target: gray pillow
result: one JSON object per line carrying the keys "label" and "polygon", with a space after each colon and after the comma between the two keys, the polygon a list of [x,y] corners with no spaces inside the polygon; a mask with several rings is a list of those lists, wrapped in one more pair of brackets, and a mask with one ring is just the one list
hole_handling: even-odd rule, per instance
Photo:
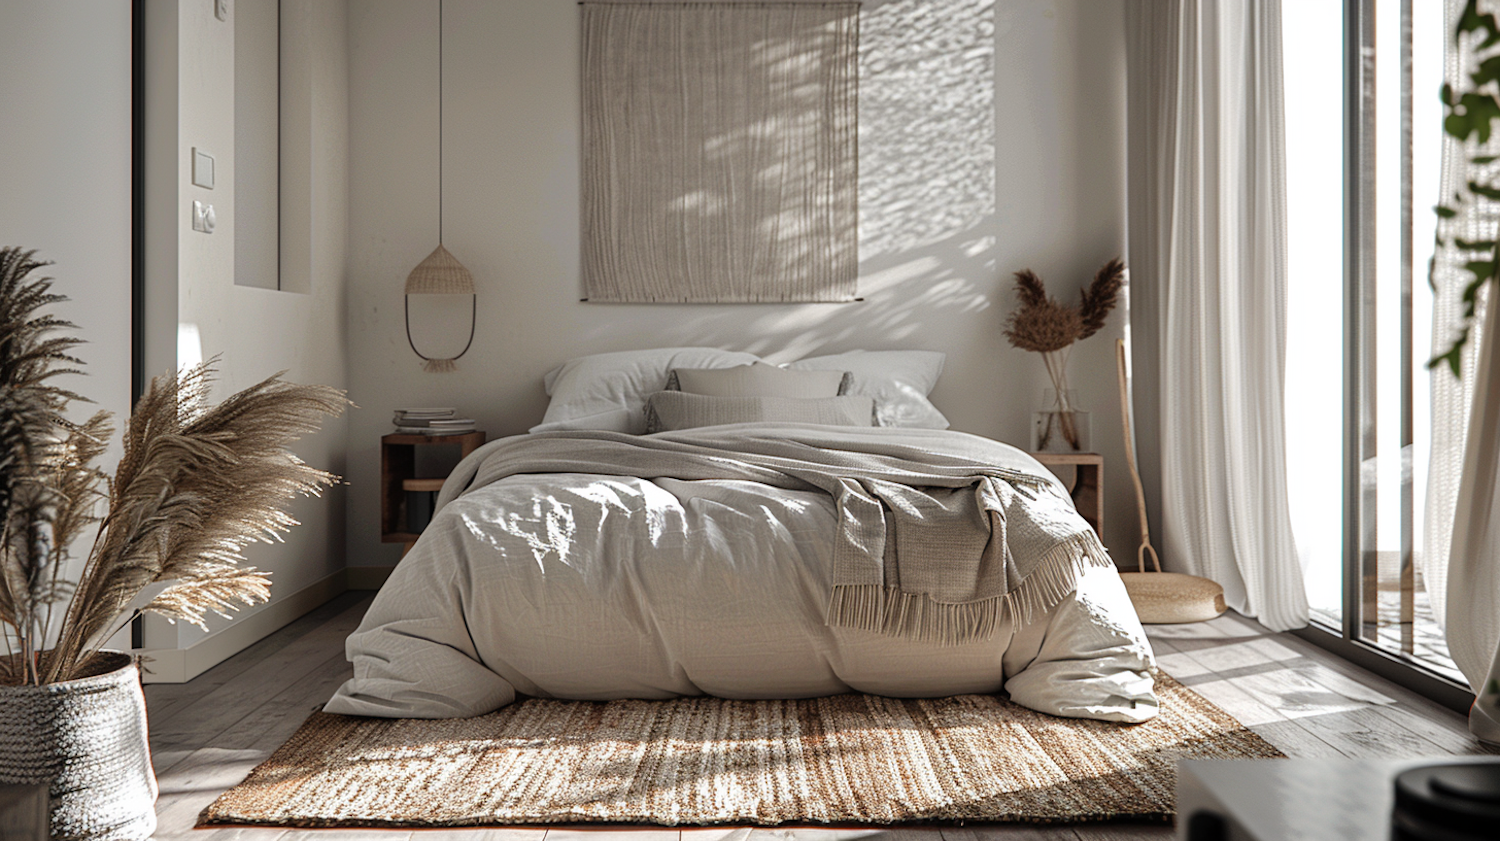
{"label": "gray pillow", "polygon": [[831,397],[843,394],[850,380],[845,372],[829,370],[791,370],[760,362],[747,365],[715,368],[674,368],[668,378],[667,390],[721,397],[771,397],[812,398]]}
{"label": "gray pillow", "polygon": [[800,360],[786,365],[793,370],[834,370],[851,372],[852,382],[841,394],[870,395],[876,402],[877,426],[943,429],[949,428],[949,421],[927,398],[936,384],[943,367],[945,355],[939,352],[911,350],[859,351]]}
{"label": "gray pillow", "polygon": [[648,395],[662,388],[671,370],[680,367],[726,367],[751,363],[758,358],[753,354],[708,348],[687,347],[601,353],[575,358],[548,373],[544,381],[546,392],[551,398],[542,422],[528,431],[535,432],[563,429],[597,429],[639,434],[643,432],[643,408]]}
{"label": "gray pillow", "polygon": [[776,397],[724,397],[694,394],[680,391],[662,391],[649,396],[646,405],[646,432],[650,433],[725,424],[756,422],[781,422],[870,427],[874,425],[874,400],[868,396],[856,395],[816,398]]}

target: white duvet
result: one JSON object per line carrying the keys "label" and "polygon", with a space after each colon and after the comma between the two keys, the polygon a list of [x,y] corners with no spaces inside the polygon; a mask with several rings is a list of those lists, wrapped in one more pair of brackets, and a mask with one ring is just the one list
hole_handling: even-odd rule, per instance
{"label": "white duvet", "polygon": [[[946,645],[827,625],[835,510],[831,498],[822,492],[779,489],[751,481],[654,479],[552,472],[513,476],[462,494],[443,507],[382,589],[346,649],[355,673],[328,702],[326,711],[354,715],[433,718],[479,715],[510,703],[519,695],[572,699],[663,698],[704,694],[741,699],[821,696],[853,691],[904,697],[1003,692],[1025,707],[1063,716],[1139,723],[1156,715],[1151,651],[1118,576],[1112,568],[1092,567],[1082,574],[1072,595],[1024,625],[1006,617],[992,638],[960,645]],[[903,435],[918,436],[925,445],[958,432],[876,430],[898,443]],[[1013,448],[1005,466],[1048,476],[1045,468]]]}

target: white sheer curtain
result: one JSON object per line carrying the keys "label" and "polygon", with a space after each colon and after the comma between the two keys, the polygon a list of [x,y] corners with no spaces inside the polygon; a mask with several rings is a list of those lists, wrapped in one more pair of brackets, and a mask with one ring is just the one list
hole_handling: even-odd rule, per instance
{"label": "white sheer curtain", "polygon": [[[1445,367],[1433,371],[1431,390],[1433,433],[1425,511],[1422,573],[1436,619],[1443,625],[1451,657],[1478,697],[1470,716],[1471,731],[1484,740],[1500,743],[1500,593],[1500,430],[1500,342],[1490,341],[1500,329],[1500,308],[1493,281],[1480,292],[1477,317],[1456,378]],[[1446,352],[1466,309],[1461,294],[1473,275],[1464,268],[1473,253],[1441,246],[1434,252],[1433,354]],[[1500,154],[1500,135],[1478,149],[1445,137],[1441,178],[1441,199],[1446,199],[1472,181],[1492,184],[1500,179],[1500,165],[1472,163],[1475,156]],[[1474,54],[1472,40],[1456,46],[1452,37],[1466,0],[1447,0],[1445,11],[1445,80],[1461,90],[1481,57]],[[1492,240],[1500,229],[1500,209],[1492,202],[1467,201],[1457,205],[1458,215],[1443,224],[1449,234],[1471,241]]]}
{"label": "white sheer curtain", "polygon": [[[1436,621],[1446,629],[1450,539],[1452,535],[1475,383],[1479,348],[1483,344],[1481,328],[1473,330],[1469,349],[1463,356],[1459,377],[1454,378],[1445,367],[1433,370],[1430,382],[1432,436],[1424,510],[1424,532],[1420,568]],[[1434,254],[1433,272],[1432,355],[1446,352],[1465,309],[1461,293],[1472,275],[1463,268],[1472,253],[1438,246]],[[1444,135],[1439,201],[1445,201],[1477,176],[1488,175],[1469,163],[1472,150]],[[1446,0],[1444,25],[1445,81],[1457,87],[1467,85],[1466,76],[1476,63],[1472,51],[1456,49],[1451,37],[1466,0]],[[1445,229],[1466,240],[1479,241],[1493,237],[1497,228],[1494,209],[1470,201],[1458,206],[1459,216],[1444,223]],[[1482,150],[1484,154],[1500,154],[1500,138],[1494,139]]]}
{"label": "white sheer curtain", "polygon": [[[1478,350],[1474,393],[1456,508],[1449,561],[1446,635],[1451,655],[1478,697],[1470,715],[1470,730],[1485,741],[1500,743],[1500,381],[1500,342],[1485,340]],[[1500,329],[1500,310],[1493,280],[1489,285],[1488,305],[1482,330],[1488,340]]]}
{"label": "white sheer curtain", "polygon": [[1307,624],[1308,608],[1287,505],[1283,409],[1285,292],[1285,154],[1279,0],[1136,0],[1126,5],[1129,102],[1130,260],[1132,267],[1132,317],[1138,379],[1145,383],[1135,410],[1141,418],[1143,464],[1158,496],[1165,566],[1219,581],[1231,607],[1279,631]]}

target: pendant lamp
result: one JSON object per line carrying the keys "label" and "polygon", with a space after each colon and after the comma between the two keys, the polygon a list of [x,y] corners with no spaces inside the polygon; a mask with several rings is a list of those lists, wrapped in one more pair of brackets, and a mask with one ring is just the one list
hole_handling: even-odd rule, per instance
{"label": "pendant lamp", "polygon": [[[451,372],[456,370],[456,360],[464,355],[472,345],[477,317],[477,295],[473,276],[443,244],[443,0],[438,0],[439,22],[439,165],[438,169],[439,205],[438,246],[410,272],[405,285],[405,300],[406,332],[409,344],[416,355],[423,360],[423,370],[427,372]],[[457,355],[447,358],[429,357],[417,349],[411,334],[409,318],[410,296],[415,294],[467,294],[471,296],[471,323],[469,341]]]}
{"label": "pendant lamp", "polygon": [[[1162,571],[1158,555],[1151,543],[1142,484],[1136,463],[1131,429],[1127,379],[1125,341],[1120,338],[1117,342],[1117,368],[1121,401],[1122,422],[1127,463],[1134,483],[1141,536],[1137,554],[1138,572],[1120,572],[1123,583],[1141,622],[1145,624],[1172,624],[1205,621],[1217,617],[1226,610],[1223,587],[1217,583],[1202,577]],[[1149,552],[1155,572],[1146,572],[1145,557]]]}

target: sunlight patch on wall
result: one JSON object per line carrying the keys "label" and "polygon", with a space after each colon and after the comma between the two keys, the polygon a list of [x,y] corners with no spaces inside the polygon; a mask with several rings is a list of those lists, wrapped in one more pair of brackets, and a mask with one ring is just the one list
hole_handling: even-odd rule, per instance
{"label": "sunlight patch on wall", "polygon": [[196,366],[204,361],[200,328],[196,323],[187,323],[183,322],[178,324],[177,357],[179,369]]}
{"label": "sunlight patch on wall", "polygon": [[976,227],[996,210],[996,146],[994,102],[995,13],[993,0],[967,0],[937,5],[926,0],[896,0],[881,4],[867,2],[862,11],[859,65],[859,215],[861,260],[931,245]]}

